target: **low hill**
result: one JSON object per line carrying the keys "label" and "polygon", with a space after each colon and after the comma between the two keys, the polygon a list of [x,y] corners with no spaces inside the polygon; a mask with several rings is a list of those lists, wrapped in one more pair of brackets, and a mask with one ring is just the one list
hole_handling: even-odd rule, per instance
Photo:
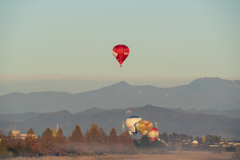
{"label": "low hill", "polygon": [[5,121],[10,121],[21,122],[29,118],[34,117],[43,113],[28,112],[27,113],[11,114],[6,114],[0,115],[0,120]]}
{"label": "low hill", "polygon": [[234,109],[226,110],[220,111],[222,110],[205,109],[199,110],[193,109],[187,110],[183,110],[180,108],[175,109],[171,108],[170,110],[182,113],[200,113],[209,114],[216,115],[220,115],[232,118],[240,118],[240,110]]}
{"label": "low hill", "polygon": [[124,109],[103,109],[95,107],[92,108],[84,110],[86,111],[78,112],[76,113],[77,115],[82,114],[95,114],[99,113],[103,111],[109,110],[110,111],[120,111]]}

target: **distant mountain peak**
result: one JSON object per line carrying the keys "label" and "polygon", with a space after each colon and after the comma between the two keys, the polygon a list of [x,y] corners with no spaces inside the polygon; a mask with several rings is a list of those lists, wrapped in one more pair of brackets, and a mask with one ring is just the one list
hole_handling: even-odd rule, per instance
{"label": "distant mountain peak", "polygon": [[126,87],[130,86],[127,82],[123,81],[121,81],[119,82],[114,84],[110,86],[107,87],[109,87],[113,86],[117,87],[121,86],[122,87]]}
{"label": "distant mountain peak", "polygon": [[71,114],[72,115],[72,113],[70,113],[70,112],[66,110],[61,110],[63,111],[53,112],[51,113],[58,113],[67,114]]}
{"label": "distant mountain peak", "polygon": [[198,78],[195,80],[193,81],[203,81],[216,80],[224,80],[218,77],[201,77],[203,78]]}
{"label": "distant mountain peak", "polygon": [[121,82],[115,84],[124,85],[130,85],[125,81],[119,81]]}
{"label": "distant mountain peak", "polygon": [[[226,80],[216,77],[202,77],[204,78],[199,78],[192,81],[189,85],[191,85],[199,83],[206,83],[204,82],[208,83],[210,82],[211,83],[218,82],[222,82]],[[228,81],[227,79],[226,81]]]}

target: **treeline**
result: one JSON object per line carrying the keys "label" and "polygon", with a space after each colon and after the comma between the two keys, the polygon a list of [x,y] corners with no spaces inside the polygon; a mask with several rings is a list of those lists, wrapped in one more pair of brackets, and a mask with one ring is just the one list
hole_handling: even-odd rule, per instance
{"label": "treeline", "polygon": [[184,140],[186,143],[189,139],[191,141],[195,140],[198,141],[198,144],[211,143],[219,143],[219,142],[221,138],[221,136],[213,135],[208,135],[200,137],[199,136],[193,137],[193,136],[182,133],[183,134],[178,134],[174,132],[172,134],[168,134],[165,132],[161,133],[163,134],[159,134],[159,138],[167,143],[172,142],[180,141],[181,143]]}
{"label": "treeline", "polygon": [[0,138],[2,137],[0,144],[0,157],[2,158],[6,157],[29,156],[47,156],[51,155],[60,156],[86,155],[91,155],[98,154],[96,155],[109,154],[123,154],[133,152],[131,151],[137,150],[131,137],[127,131],[123,133],[118,136],[115,128],[112,128],[108,137],[102,128],[99,129],[97,124],[92,124],[91,128],[86,131],[85,135],[82,134],[81,128],[77,124],[69,139],[65,137],[61,128],[57,131],[56,136],[53,136],[52,132],[49,127],[43,133],[42,137],[35,138],[33,129],[30,129],[27,133],[25,140],[17,139],[9,133],[8,136],[4,136],[2,131],[0,134]]}

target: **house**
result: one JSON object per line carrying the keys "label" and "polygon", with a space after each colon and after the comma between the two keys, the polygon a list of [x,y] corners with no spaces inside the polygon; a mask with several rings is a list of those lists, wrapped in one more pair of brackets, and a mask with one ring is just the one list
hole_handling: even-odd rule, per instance
{"label": "house", "polygon": [[[11,136],[15,138],[16,139],[23,139],[24,140],[27,136],[27,134],[20,134],[20,130],[12,130],[12,132]],[[36,138],[38,137],[34,134],[28,136],[31,136],[35,138]]]}
{"label": "house", "polygon": [[236,146],[240,146],[240,141],[235,141],[233,145]]}

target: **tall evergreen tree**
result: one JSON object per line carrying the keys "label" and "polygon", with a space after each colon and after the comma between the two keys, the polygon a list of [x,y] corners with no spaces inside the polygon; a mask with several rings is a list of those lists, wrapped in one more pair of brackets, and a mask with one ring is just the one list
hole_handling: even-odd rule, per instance
{"label": "tall evergreen tree", "polygon": [[42,154],[45,155],[53,155],[57,154],[58,151],[56,145],[56,141],[52,135],[52,133],[50,129],[51,128],[47,128],[44,133],[42,137],[41,138],[41,142]]}
{"label": "tall evergreen tree", "polygon": [[66,137],[64,136],[61,128],[60,127],[56,134],[56,138],[58,143],[66,143]]}
{"label": "tall evergreen tree", "polygon": [[120,138],[121,144],[122,144],[126,146],[126,145],[129,146],[134,146],[134,142],[131,137],[128,131],[125,131],[127,132],[123,132],[120,136]]}
{"label": "tall evergreen tree", "polygon": [[[37,136],[36,138],[33,130],[32,127],[29,131],[28,129],[27,135],[24,141],[24,145],[25,147],[27,144],[27,149],[26,147],[24,148],[28,150],[24,152],[26,152],[26,154],[31,155],[35,155],[34,156],[38,155],[41,151],[41,146],[37,138]],[[28,149],[28,145],[29,145],[31,149],[31,152],[33,153],[30,154],[30,149]]]}
{"label": "tall evergreen tree", "polygon": [[120,140],[119,142],[119,136],[118,138],[117,133],[115,129],[116,128],[112,128],[111,132],[110,130],[110,135],[108,137],[108,143],[111,145],[119,144]]}
{"label": "tall evergreen tree", "polygon": [[90,129],[90,135],[92,139],[93,142],[101,143],[102,141],[101,137],[99,133],[98,126],[97,125],[93,123]]}
{"label": "tall evergreen tree", "polygon": [[131,137],[128,131],[124,132],[118,137],[120,137],[121,149],[122,153],[126,153],[132,151],[134,150],[132,149],[136,149],[134,143],[134,142]]}
{"label": "tall evergreen tree", "polygon": [[34,134],[34,130],[31,128],[30,128],[27,133],[27,136],[33,136]]}
{"label": "tall evergreen tree", "polygon": [[108,142],[110,149],[109,147],[109,152],[114,154],[116,153],[120,153],[121,151],[121,147],[120,140],[115,129],[116,128],[112,128],[108,137]]}
{"label": "tall evergreen tree", "polygon": [[72,134],[69,138],[70,143],[71,142],[84,143],[84,137],[79,126],[77,125],[76,125],[74,130],[73,130]]}
{"label": "tall evergreen tree", "polygon": [[93,143],[91,142],[93,141],[89,131],[88,129],[85,134],[85,142],[89,143]]}
{"label": "tall evergreen tree", "polygon": [[77,124],[75,128],[72,133],[72,134],[69,138],[69,142],[76,150],[76,154],[79,155],[80,155],[80,153],[84,150],[85,150],[83,145],[85,141],[84,142],[84,137],[79,126]]}
{"label": "tall evergreen tree", "polygon": [[66,137],[64,136],[61,128],[60,127],[56,134],[56,139],[58,151],[58,155],[66,155],[69,150],[67,146],[67,144]]}
{"label": "tall evergreen tree", "polygon": [[102,142],[103,144],[107,144],[108,142],[108,138],[102,127],[101,127],[99,131],[100,137],[101,135]]}

